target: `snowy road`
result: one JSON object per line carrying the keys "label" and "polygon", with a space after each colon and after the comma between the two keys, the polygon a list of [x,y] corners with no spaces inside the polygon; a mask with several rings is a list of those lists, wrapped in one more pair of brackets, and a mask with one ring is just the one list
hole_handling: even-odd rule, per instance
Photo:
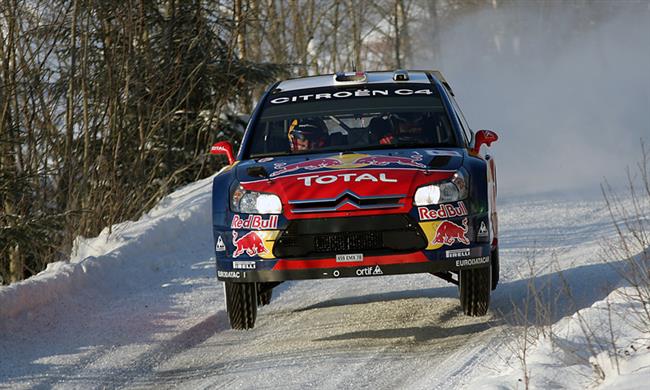
{"label": "snowy road", "polygon": [[429,275],[413,275],[285,283],[275,289],[272,304],[260,309],[254,331],[230,331],[224,306],[222,285],[215,280],[210,233],[209,179],[182,189],[161,202],[158,208],[137,222],[119,226],[107,242],[105,235],[82,244],[78,257],[96,256],[12,288],[0,288],[0,333],[0,387],[23,388],[155,387],[210,388],[458,388],[480,372],[488,371],[495,360],[510,353],[503,347],[506,318],[525,294],[529,282],[528,259],[534,259],[536,269],[547,276],[536,283],[552,282],[556,288],[565,280],[575,288],[573,302],[560,301],[555,309],[554,321],[607,296],[614,271],[598,259],[599,245],[613,232],[601,202],[506,199],[500,203],[502,283],[494,293],[489,317],[469,318],[461,315],[456,287]]}

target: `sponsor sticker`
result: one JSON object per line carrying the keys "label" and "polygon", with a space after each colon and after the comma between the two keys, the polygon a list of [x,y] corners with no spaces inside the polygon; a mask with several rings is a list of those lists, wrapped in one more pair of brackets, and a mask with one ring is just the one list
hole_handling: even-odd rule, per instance
{"label": "sponsor sticker", "polygon": [[364,181],[379,182],[397,182],[396,179],[387,178],[385,173],[381,173],[376,176],[369,173],[357,174],[359,173],[344,173],[346,174],[326,175],[315,175],[299,177],[296,180],[303,180],[306,187],[310,187],[314,183],[324,185],[331,184],[338,181],[341,177],[344,182],[360,182]]}
{"label": "sponsor sticker", "polygon": [[480,225],[480,227],[477,234],[480,237],[486,237],[490,234],[489,233],[484,221],[482,221]]}
{"label": "sponsor sticker", "polygon": [[448,250],[446,252],[446,258],[453,258],[466,257],[470,256],[471,251],[470,248],[462,248],[464,249]]}
{"label": "sponsor sticker", "polygon": [[456,260],[456,263],[455,261],[457,267],[464,267],[478,265],[485,264],[490,262],[490,258],[489,256],[485,256],[483,257],[468,259]]}
{"label": "sponsor sticker", "polygon": [[456,205],[448,204],[444,204],[440,205],[437,209],[430,209],[427,207],[418,207],[418,215],[420,219],[424,221],[429,220],[445,219],[450,218],[464,216],[468,214],[467,210],[463,201],[461,201],[456,203]]}
{"label": "sponsor sticker", "polygon": [[279,215],[271,215],[268,219],[264,219],[261,215],[249,215],[246,219],[242,219],[239,215],[235,214],[231,223],[231,229],[251,229],[255,230],[268,229],[277,229],[278,224]]}
{"label": "sponsor sticker", "polygon": [[363,260],[363,254],[339,254],[341,255],[336,255],[336,262],[362,262]]}
{"label": "sponsor sticker", "polygon": [[223,271],[219,270],[217,273],[218,277],[225,278],[240,278],[241,274],[240,272],[236,271]]}
{"label": "sponsor sticker", "polygon": [[232,235],[233,245],[235,246],[235,250],[233,253],[233,257],[236,258],[244,253],[251,257],[261,254],[265,254],[269,252],[266,248],[263,241],[257,233],[253,231],[246,234],[240,238],[238,238],[238,233],[233,230]]}
{"label": "sponsor sticker", "polygon": [[[280,162],[274,164],[275,171],[270,174],[270,178],[280,175],[301,170],[313,171],[324,168],[335,169],[350,169],[361,168],[371,166],[387,166],[392,164],[405,167],[422,168],[428,167],[422,162],[423,157],[420,153],[414,152],[411,156],[405,157],[384,155],[350,154],[336,155],[328,157],[302,161],[296,163],[290,164]],[[373,180],[368,178],[365,180]]]}
{"label": "sponsor sticker", "polygon": [[219,236],[217,240],[216,246],[215,249],[217,252],[221,252],[226,250],[226,249],[225,245],[221,236]]}
{"label": "sponsor sticker", "polygon": [[395,90],[387,89],[359,89],[355,91],[341,91],[330,93],[309,94],[279,97],[270,100],[270,103],[275,105],[280,104],[323,100],[353,98],[367,97],[386,96],[399,96],[422,95],[430,95],[434,92],[430,89],[411,89],[404,88]]}
{"label": "sponsor sticker", "polygon": [[249,269],[251,270],[256,269],[256,262],[254,261],[233,261],[233,268],[238,269]]}
{"label": "sponsor sticker", "polygon": [[442,221],[438,226],[434,237],[432,241],[433,244],[438,244],[450,246],[457,242],[467,245],[471,244],[470,243],[466,235],[468,228],[468,221],[465,217],[462,222],[462,226],[456,224],[450,221]]}
{"label": "sponsor sticker", "polygon": [[372,276],[383,275],[383,271],[381,269],[379,265],[375,266],[372,266],[368,267],[360,268],[356,270],[356,275],[359,276]]}

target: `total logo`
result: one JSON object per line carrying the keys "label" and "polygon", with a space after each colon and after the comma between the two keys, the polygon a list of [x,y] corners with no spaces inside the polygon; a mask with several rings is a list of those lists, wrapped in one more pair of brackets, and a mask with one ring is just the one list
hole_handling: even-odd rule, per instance
{"label": "total logo", "polygon": [[373,267],[373,266],[362,268],[357,269],[356,271],[356,275],[359,276],[370,276],[383,275],[383,272],[379,266],[378,264],[377,266]]}
{"label": "total logo", "polygon": [[359,173],[343,173],[345,174],[327,175],[316,175],[300,177],[297,179],[304,181],[305,187],[310,187],[314,183],[324,185],[330,184],[336,182],[341,179],[345,182],[359,182],[366,181],[377,182],[392,183],[397,182],[397,180],[386,177],[386,173],[381,173],[377,176],[367,173],[357,174]]}
{"label": "total logo", "polygon": [[463,201],[459,201],[455,206],[451,204],[443,204],[438,207],[438,209],[430,209],[426,207],[418,207],[418,211],[419,219],[424,221],[429,220],[443,219],[464,216],[466,216],[468,213]]}
{"label": "total logo", "polygon": [[232,257],[236,258],[245,252],[249,257],[257,256],[255,255],[269,253],[265,246],[263,240],[258,236],[256,232],[250,232],[238,239],[238,234],[236,231],[232,231],[232,237],[233,245],[236,247]]}
{"label": "total logo", "polygon": [[260,215],[249,215],[246,219],[242,219],[240,216],[235,214],[231,223],[231,229],[254,229],[258,230],[263,229],[277,229],[278,224],[279,215],[272,215],[266,220]]}

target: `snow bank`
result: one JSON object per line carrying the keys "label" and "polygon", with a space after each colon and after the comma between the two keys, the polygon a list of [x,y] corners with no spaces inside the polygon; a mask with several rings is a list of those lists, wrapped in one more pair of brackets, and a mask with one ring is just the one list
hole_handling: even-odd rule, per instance
{"label": "snow bank", "polygon": [[[27,280],[7,286],[0,287],[0,320],[10,318],[63,298],[91,286],[98,289],[105,287],[109,289],[127,283],[144,283],[152,278],[150,274],[160,273],[178,264],[179,254],[190,254],[199,248],[212,245],[210,200],[212,176],[186,186],[163,198],[158,205],[135,222],[130,221],[114,225],[109,234],[109,229],[104,229],[99,236],[91,239],[77,238],[70,262],[58,262],[49,264],[45,270]],[[184,248],[177,248],[179,241],[185,243]]]}
{"label": "snow bank", "polygon": [[[650,380],[650,338],[641,329],[645,330],[635,313],[643,312],[643,303],[630,297],[636,295],[633,287],[619,287],[603,300],[596,302],[591,306],[561,320],[552,326],[552,336],[543,336],[530,346],[526,354],[525,363],[530,388],[578,388],[595,387],[601,389],[637,389]],[[511,348],[512,355],[492,367],[468,386],[469,388],[492,389],[518,389],[525,388],[525,379],[521,343],[518,348],[513,341]]]}

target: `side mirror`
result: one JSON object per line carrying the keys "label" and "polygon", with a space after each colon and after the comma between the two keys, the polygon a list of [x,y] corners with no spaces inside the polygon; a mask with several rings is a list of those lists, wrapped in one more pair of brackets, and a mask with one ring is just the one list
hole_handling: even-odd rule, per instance
{"label": "side mirror", "polygon": [[232,145],[227,141],[221,141],[213,144],[210,150],[210,154],[218,155],[219,154],[224,154],[227,156],[229,164],[233,164],[235,161]]}
{"label": "side mirror", "polygon": [[483,143],[489,147],[494,142],[498,140],[498,135],[494,132],[490,130],[479,130],[475,135],[474,147],[470,150],[475,154],[478,154]]}

